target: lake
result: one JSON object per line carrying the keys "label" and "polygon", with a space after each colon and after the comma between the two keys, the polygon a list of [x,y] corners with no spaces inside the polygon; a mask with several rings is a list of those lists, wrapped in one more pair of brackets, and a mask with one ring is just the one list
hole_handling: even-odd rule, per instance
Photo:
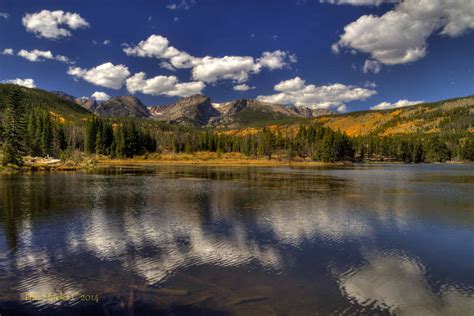
{"label": "lake", "polygon": [[105,167],[89,172],[67,173],[37,173],[0,176],[0,315],[168,315],[385,315],[466,315],[474,313],[474,165],[425,164],[421,165],[381,164],[315,168],[196,167],[188,166],[137,166]]}

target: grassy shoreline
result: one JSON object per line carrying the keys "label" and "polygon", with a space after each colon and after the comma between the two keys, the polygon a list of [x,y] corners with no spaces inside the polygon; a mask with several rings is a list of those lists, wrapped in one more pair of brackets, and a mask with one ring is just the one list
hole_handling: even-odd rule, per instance
{"label": "grassy shoreline", "polygon": [[[263,158],[248,157],[238,153],[231,153],[221,154],[210,152],[199,152],[190,154],[181,153],[177,154],[170,153],[164,154],[156,154],[125,159],[115,159],[105,156],[82,156],[79,160],[71,161],[73,160],[63,161],[56,159],[36,158],[28,157],[25,160],[25,165],[21,167],[15,166],[0,166],[0,174],[7,174],[19,172],[52,171],[66,171],[75,172],[83,170],[88,170],[100,167],[115,166],[150,166],[167,165],[204,166],[232,166],[236,167],[240,166],[257,167],[314,167],[335,166],[352,165],[358,163],[348,162],[323,162],[307,160],[300,158],[291,160],[286,157],[280,157],[276,155],[271,159]],[[403,164],[403,162],[361,162],[371,164]],[[462,164],[466,162],[450,161],[449,164]]]}
{"label": "grassy shoreline", "polygon": [[252,166],[271,167],[294,166],[304,166],[309,167],[342,165],[347,163],[320,162],[300,159],[290,160],[276,156],[271,159],[263,158],[247,157],[243,155],[234,153],[219,154],[215,153],[199,152],[200,153],[186,154],[182,153],[178,154],[160,154],[144,156],[140,156],[126,159],[115,159],[105,156],[83,156],[81,159],[73,161],[62,161],[58,159],[50,159],[26,157],[24,166],[20,167],[16,166],[0,166],[0,173],[26,172],[43,171],[77,171],[98,168],[96,167],[127,165],[135,165],[139,166],[152,165],[185,165],[208,166]]}
{"label": "grassy shoreline", "polygon": [[338,165],[342,165],[343,163],[320,162],[305,160],[289,160],[276,156],[271,159],[265,158],[259,158],[249,157],[236,153],[230,153],[222,154],[202,152],[190,154],[179,153],[181,154],[163,154],[144,157],[138,157],[131,159],[117,159],[103,158],[97,160],[97,165],[124,165],[128,164],[145,165],[200,165],[207,166],[211,165],[228,166],[292,166],[296,165],[313,166]]}
{"label": "grassy shoreline", "polygon": [[131,165],[186,165],[209,166],[260,166],[264,167],[281,166],[325,166],[344,165],[344,163],[307,162],[298,162],[286,161],[288,162],[273,160],[264,160],[251,159],[247,160],[217,160],[207,161],[185,160],[102,160],[98,161],[96,166]]}

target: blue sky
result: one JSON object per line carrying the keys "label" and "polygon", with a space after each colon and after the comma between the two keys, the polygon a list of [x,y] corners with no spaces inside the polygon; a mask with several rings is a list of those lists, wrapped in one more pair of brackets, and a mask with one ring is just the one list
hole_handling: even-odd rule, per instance
{"label": "blue sky", "polygon": [[470,0],[424,1],[408,0],[401,4],[394,0],[352,0],[220,1],[216,0],[110,1],[55,1],[1,0],[0,5],[0,71],[0,81],[12,81],[48,90],[59,90],[78,97],[93,95],[102,100],[110,96],[134,94],[148,105],[169,104],[179,97],[199,92],[209,95],[214,102],[223,102],[239,98],[258,98],[265,101],[346,111],[403,106],[419,101],[432,101],[474,94],[474,3]]}

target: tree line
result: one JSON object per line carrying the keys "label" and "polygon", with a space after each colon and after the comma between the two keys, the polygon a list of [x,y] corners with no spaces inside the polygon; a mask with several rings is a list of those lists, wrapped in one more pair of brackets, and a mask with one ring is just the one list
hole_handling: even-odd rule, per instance
{"label": "tree line", "polygon": [[292,158],[299,157],[322,161],[333,161],[352,160],[354,152],[352,141],[346,135],[323,126],[316,124],[307,126],[303,125],[299,127],[297,132],[287,134],[280,130],[273,130],[267,127],[260,129],[257,133],[247,134],[243,133],[231,134],[221,131],[210,130],[184,131],[177,131],[161,133],[158,143],[158,150],[170,150],[176,153],[182,152],[189,153],[200,151],[207,151],[221,153],[239,152],[247,156],[272,158],[275,154]]}
{"label": "tree line", "polygon": [[294,128],[266,127],[255,133],[233,132],[209,129],[195,129],[159,124],[151,120],[124,118],[106,118],[88,114],[77,119],[66,119],[55,112],[43,107],[33,106],[25,107],[26,102],[17,89],[10,89],[2,104],[2,121],[0,132],[3,142],[3,164],[23,165],[23,156],[45,156],[67,159],[77,152],[93,155],[103,155],[115,158],[130,158],[151,153],[171,152],[176,153],[191,153],[201,151],[224,153],[241,153],[246,156],[271,158],[276,156],[286,159],[308,159],[327,162],[342,161],[400,161],[408,163],[433,162],[442,162],[457,158],[474,162],[474,140],[469,133],[454,138],[441,135],[409,135],[389,137],[368,136],[364,137],[352,137],[316,123],[310,124],[302,124]]}
{"label": "tree line", "polygon": [[474,139],[468,132],[466,135],[455,137],[450,137],[446,135],[401,135],[388,137],[370,136],[353,138],[356,152],[355,160],[398,161],[408,163],[435,162],[445,162],[453,159],[457,159],[467,161],[474,161]]}

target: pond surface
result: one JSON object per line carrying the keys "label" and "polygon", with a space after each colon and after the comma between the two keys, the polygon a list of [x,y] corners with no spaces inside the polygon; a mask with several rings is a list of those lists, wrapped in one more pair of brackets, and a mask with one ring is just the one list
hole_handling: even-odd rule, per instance
{"label": "pond surface", "polygon": [[474,311],[474,165],[389,165],[361,165],[333,168],[289,168],[150,166],[101,168],[92,172],[70,173],[36,173],[0,177],[0,315],[6,315],[286,315],[357,315],[361,314],[434,315],[472,315]]}

